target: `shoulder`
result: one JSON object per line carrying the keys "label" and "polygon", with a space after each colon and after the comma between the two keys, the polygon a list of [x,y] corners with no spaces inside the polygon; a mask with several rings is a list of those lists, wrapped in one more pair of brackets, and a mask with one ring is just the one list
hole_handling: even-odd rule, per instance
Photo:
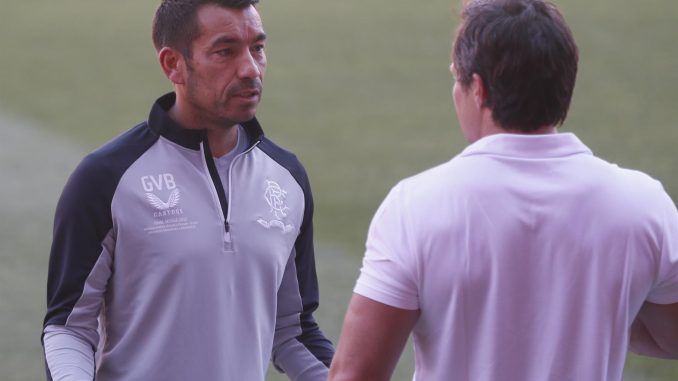
{"label": "shoulder", "polygon": [[401,180],[395,185],[390,190],[375,213],[373,220],[373,225],[388,225],[391,232],[398,230],[400,234],[415,234],[414,231],[430,230],[432,224],[440,219],[434,218],[443,210],[448,210],[459,192],[452,192],[453,187],[458,187],[454,180],[465,177],[452,175],[457,169],[452,160]]}
{"label": "shoulder", "polygon": [[451,160],[440,164],[409,177],[402,179],[391,192],[395,193],[401,202],[408,204],[413,204],[416,206],[415,210],[426,205],[431,205],[436,209],[437,201],[443,198],[460,197],[467,193],[468,189],[476,186],[480,183],[486,183],[486,178],[481,171],[474,170],[462,159],[456,157]]}
{"label": "shoulder", "polygon": [[102,169],[108,169],[114,171],[117,169],[123,169],[140,156],[157,141],[159,136],[149,128],[147,123],[143,122],[128,130],[106,143],[88,155],[85,159],[90,165],[98,166]]}
{"label": "shoulder", "polygon": [[612,171],[616,179],[624,189],[632,193],[647,194],[656,194],[664,192],[662,184],[658,180],[643,172],[638,170],[623,168],[613,164],[608,164],[612,167]]}
{"label": "shoulder", "polygon": [[619,167],[618,165],[609,163],[601,159],[596,158],[598,161],[599,169],[592,172],[589,176],[599,182],[599,186],[604,189],[600,194],[605,195],[607,202],[614,203],[627,212],[627,215],[633,216],[637,216],[662,212],[668,205],[672,203],[668,195],[664,189],[660,181],[641,171]]}
{"label": "shoulder", "polygon": [[111,198],[119,180],[130,165],[138,159],[157,140],[157,136],[148,128],[146,123],[141,123],[108,142],[83,158],[70,177],[65,187],[62,199],[66,198],[70,195],[74,196],[76,200],[85,201],[95,196]]}
{"label": "shoulder", "polygon": [[295,154],[278,145],[271,140],[265,137],[263,137],[258,147],[269,157],[287,170],[294,178],[306,193],[310,189],[308,177],[305,169]]}

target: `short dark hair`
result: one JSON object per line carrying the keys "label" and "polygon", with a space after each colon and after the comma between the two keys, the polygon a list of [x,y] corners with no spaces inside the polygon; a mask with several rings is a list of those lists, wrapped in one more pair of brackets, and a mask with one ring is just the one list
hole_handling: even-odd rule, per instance
{"label": "short dark hair", "polygon": [[562,124],[566,118],[575,84],[578,62],[578,49],[571,32],[555,5],[541,0],[470,0],[462,10],[462,19],[453,48],[453,61],[459,82],[466,91],[471,83],[473,74],[478,74],[482,80],[486,90],[485,106],[491,110],[494,121],[503,129],[530,132],[542,127]]}
{"label": "short dark hair", "polygon": [[158,51],[164,47],[170,47],[179,51],[187,57],[191,57],[191,46],[193,41],[200,35],[200,31],[196,21],[196,15],[197,11],[201,6],[209,4],[215,4],[223,7],[240,9],[257,4],[260,0],[162,0],[156,11],[153,22],[152,39],[155,47]]}

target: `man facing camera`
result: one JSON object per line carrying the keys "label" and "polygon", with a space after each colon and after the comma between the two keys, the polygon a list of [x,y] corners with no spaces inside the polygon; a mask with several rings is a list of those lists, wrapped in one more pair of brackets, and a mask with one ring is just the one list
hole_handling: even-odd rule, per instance
{"label": "man facing camera", "polygon": [[578,51],[570,31],[556,7],[541,0],[467,1],[452,53],[452,71],[456,79],[452,95],[462,131],[470,145],[450,161],[401,182],[393,188],[375,215],[368,234],[363,265],[345,321],[337,355],[330,371],[330,380],[388,380],[411,331],[414,335],[416,380],[510,381],[621,380],[627,350],[655,357],[678,358],[678,212],[659,182],[638,171],[622,169],[597,157],[573,134],[556,131],[566,118],[577,73]]}
{"label": "man facing camera", "polygon": [[162,0],[153,22],[153,39],[162,69],[175,90],[157,99],[146,120],[87,156],[69,179],[57,207],[48,278],[48,308],[44,323],[43,338],[48,379],[113,381],[264,380],[270,360],[292,380],[314,381],[326,379],[333,349],[312,316],[319,304],[312,231],[313,201],[306,173],[296,157],[266,138],[254,114],[260,101],[266,64],[266,36],[254,0]]}

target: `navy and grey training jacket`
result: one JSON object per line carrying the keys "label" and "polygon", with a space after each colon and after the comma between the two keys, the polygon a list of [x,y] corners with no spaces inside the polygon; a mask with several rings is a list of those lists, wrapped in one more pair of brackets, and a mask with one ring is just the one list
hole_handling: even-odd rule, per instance
{"label": "navy and grey training jacket", "polygon": [[319,302],[312,238],[313,203],[307,175],[296,157],[265,138],[256,118],[243,124],[250,143],[246,151],[235,157],[230,166],[228,192],[224,191],[203,131],[182,129],[167,116],[176,96],[171,92],[156,101],[147,120],[85,157],[68,181],[57,206],[49,267],[46,314],[43,333],[48,379],[68,379],[68,374],[96,374],[96,380],[264,380],[270,359],[293,380],[324,380],[333,354],[332,345],[322,334],[312,315]]}

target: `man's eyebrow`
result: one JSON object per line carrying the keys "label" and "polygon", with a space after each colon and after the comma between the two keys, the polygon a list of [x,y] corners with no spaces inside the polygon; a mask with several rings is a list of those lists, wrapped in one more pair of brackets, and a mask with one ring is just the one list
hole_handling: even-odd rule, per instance
{"label": "man's eyebrow", "polygon": [[235,38],[227,36],[222,36],[214,40],[211,44],[211,46],[214,47],[217,45],[221,45],[232,44],[238,43],[240,41],[236,38]]}
{"label": "man's eyebrow", "polygon": [[[221,36],[212,42],[211,46],[214,47],[218,45],[236,44],[240,42],[241,41],[237,38],[226,36]],[[255,38],[254,42],[261,42],[266,40],[268,36],[264,33],[259,33]]]}

